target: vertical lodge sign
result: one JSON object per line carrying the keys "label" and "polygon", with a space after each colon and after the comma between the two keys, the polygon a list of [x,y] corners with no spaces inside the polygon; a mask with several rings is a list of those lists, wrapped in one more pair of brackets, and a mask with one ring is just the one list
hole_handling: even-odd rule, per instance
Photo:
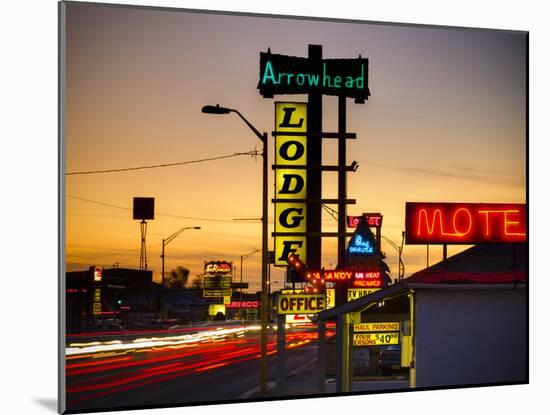
{"label": "vertical lodge sign", "polygon": [[[323,59],[322,46],[309,44],[307,57],[290,56],[271,53],[270,49],[260,53],[259,78],[257,88],[264,98],[273,98],[280,94],[303,95],[307,97],[307,102],[275,102],[275,166],[275,193],[273,201],[275,205],[275,265],[286,266],[289,254],[294,254],[311,269],[321,269],[322,237],[338,237],[338,267],[345,268],[346,220],[347,205],[356,203],[355,199],[347,199],[347,173],[357,171],[357,162],[346,165],[346,140],[358,138],[356,134],[346,131],[346,98],[352,98],[356,104],[363,104],[370,96],[368,84],[369,60],[360,56],[349,59]],[[323,131],[323,96],[335,96],[338,100],[338,128],[337,132]],[[337,204],[338,232],[323,232],[321,220],[323,205]],[[338,165],[322,165],[322,139],[338,140]],[[338,173],[338,198],[324,198],[322,190],[323,175],[325,171]],[[289,272],[287,278],[289,282],[306,282],[301,277]]]}
{"label": "vertical lodge sign", "polygon": [[300,257],[301,261],[306,262],[306,226],[307,204],[307,104],[292,102],[275,102],[275,163],[274,167],[275,175],[275,196],[274,200],[275,212],[275,265],[287,265],[286,259],[292,253]]}

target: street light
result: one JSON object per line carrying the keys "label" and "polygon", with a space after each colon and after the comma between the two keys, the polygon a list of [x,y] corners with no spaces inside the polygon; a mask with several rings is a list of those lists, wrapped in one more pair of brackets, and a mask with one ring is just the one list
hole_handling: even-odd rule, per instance
{"label": "street light", "polygon": [[185,227],[180,229],[168,237],[164,239],[162,239],[162,252],[161,256],[162,260],[162,273],[161,286],[164,287],[165,265],[165,246],[173,240],[178,236],[184,231],[190,229],[201,229],[201,227],[197,226],[193,226],[195,227]]}
{"label": "street light", "polygon": [[254,133],[259,138],[263,145],[262,153],[263,163],[262,194],[262,262],[261,307],[261,347],[260,370],[260,391],[263,393],[267,392],[267,328],[268,308],[267,265],[267,236],[268,232],[267,227],[267,217],[268,213],[267,208],[268,199],[267,190],[268,186],[267,181],[268,168],[267,161],[268,160],[267,133],[261,133],[236,109],[221,107],[217,104],[216,106],[208,105],[202,108],[202,113],[220,115],[232,112],[236,113]]}
{"label": "street light", "polygon": [[402,234],[402,238],[401,245],[399,246],[387,237],[383,236],[382,237],[393,248],[398,252],[399,256],[399,281],[400,281],[404,278],[405,268],[404,263],[402,260],[403,245],[405,237],[405,231],[403,231]]}

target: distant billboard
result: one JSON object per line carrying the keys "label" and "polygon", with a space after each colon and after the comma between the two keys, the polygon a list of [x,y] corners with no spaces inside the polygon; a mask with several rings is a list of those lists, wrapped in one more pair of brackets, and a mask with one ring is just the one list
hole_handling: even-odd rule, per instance
{"label": "distant billboard", "polygon": [[133,197],[133,220],[154,220],[154,197]]}
{"label": "distant billboard", "polygon": [[206,274],[232,274],[233,270],[233,263],[228,261],[209,261],[204,263],[204,270]]}
{"label": "distant billboard", "polygon": [[205,276],[203,279],[203,297],[224,297],[231,296],[232,292],[231,286],[232,284],[232,277],[222,276],[210,276],[212,277]]}
{"label": "distant billboard", "polygon": [[526,242],[526,204],[466,203],[440,203],[406,202],[406,244],[475,244],[498,243],[519,243]]}

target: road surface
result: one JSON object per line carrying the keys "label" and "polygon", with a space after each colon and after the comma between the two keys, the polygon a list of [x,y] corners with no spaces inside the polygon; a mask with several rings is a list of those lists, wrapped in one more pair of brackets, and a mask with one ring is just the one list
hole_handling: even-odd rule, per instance
{"label": "road surface", "polygon": [[[79,410],[171,405],[233,400],[259,385],[260,332],[257,327],[244,327],[240,326],[189,333],[144,333],[144,337],[134,336],[117,340],[115,335],[104,337],[99,341],[91,342],[88,338],[83,342],[74,341],[67,346],[67,410]],[[290,370],[316,357],[316,327],[303,327],[287,329],[287,346],[286,369]],[[275,379],[276,332],[272,328],[268,337],[268,379]]]}

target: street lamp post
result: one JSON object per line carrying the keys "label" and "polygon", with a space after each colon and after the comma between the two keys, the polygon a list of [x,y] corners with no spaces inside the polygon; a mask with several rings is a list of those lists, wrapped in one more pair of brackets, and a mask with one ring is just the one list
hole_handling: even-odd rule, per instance
{"label": "street lamp post", "polygon": [[161,256],[162,260],[162,271],[161,286],[164,287],[165,267],[165,246],[173,240],[178,236],[184,231],[190,229],[201,229],[201,227],[197,226],[193,227],[185,227],[180,229],[168,237],[164,239],[162,239],[162,252]]}
{"label": "street lamp post", "polygon": [[399,281],[400,281],[404,278],[405,268],[404,263],[402,259],[403,246],[405,237],[405,231],[403,231],[402,234],[402,238],[401,245],[399,246],[395,243],[383,235],[382,238],[385,240],[398,252],[399,256]]}
{"label": "street lamp post", "polygon": [[217,104],[216,106],[208,105],[202,108],[203,113],[220,115],[221,114],[235,113],[239,116],[261,141],[263,145],[262,153],[263,163],[262,196],[262,267],[261,300],[261,346],[260,369],[260,391],[263,393],[267,392],[267,328],[268,308],[269,304],[267,286],[267,243],[268,197],[267,190],[268,158],[267,133],[261,133],[236,109],[221,107]]}

